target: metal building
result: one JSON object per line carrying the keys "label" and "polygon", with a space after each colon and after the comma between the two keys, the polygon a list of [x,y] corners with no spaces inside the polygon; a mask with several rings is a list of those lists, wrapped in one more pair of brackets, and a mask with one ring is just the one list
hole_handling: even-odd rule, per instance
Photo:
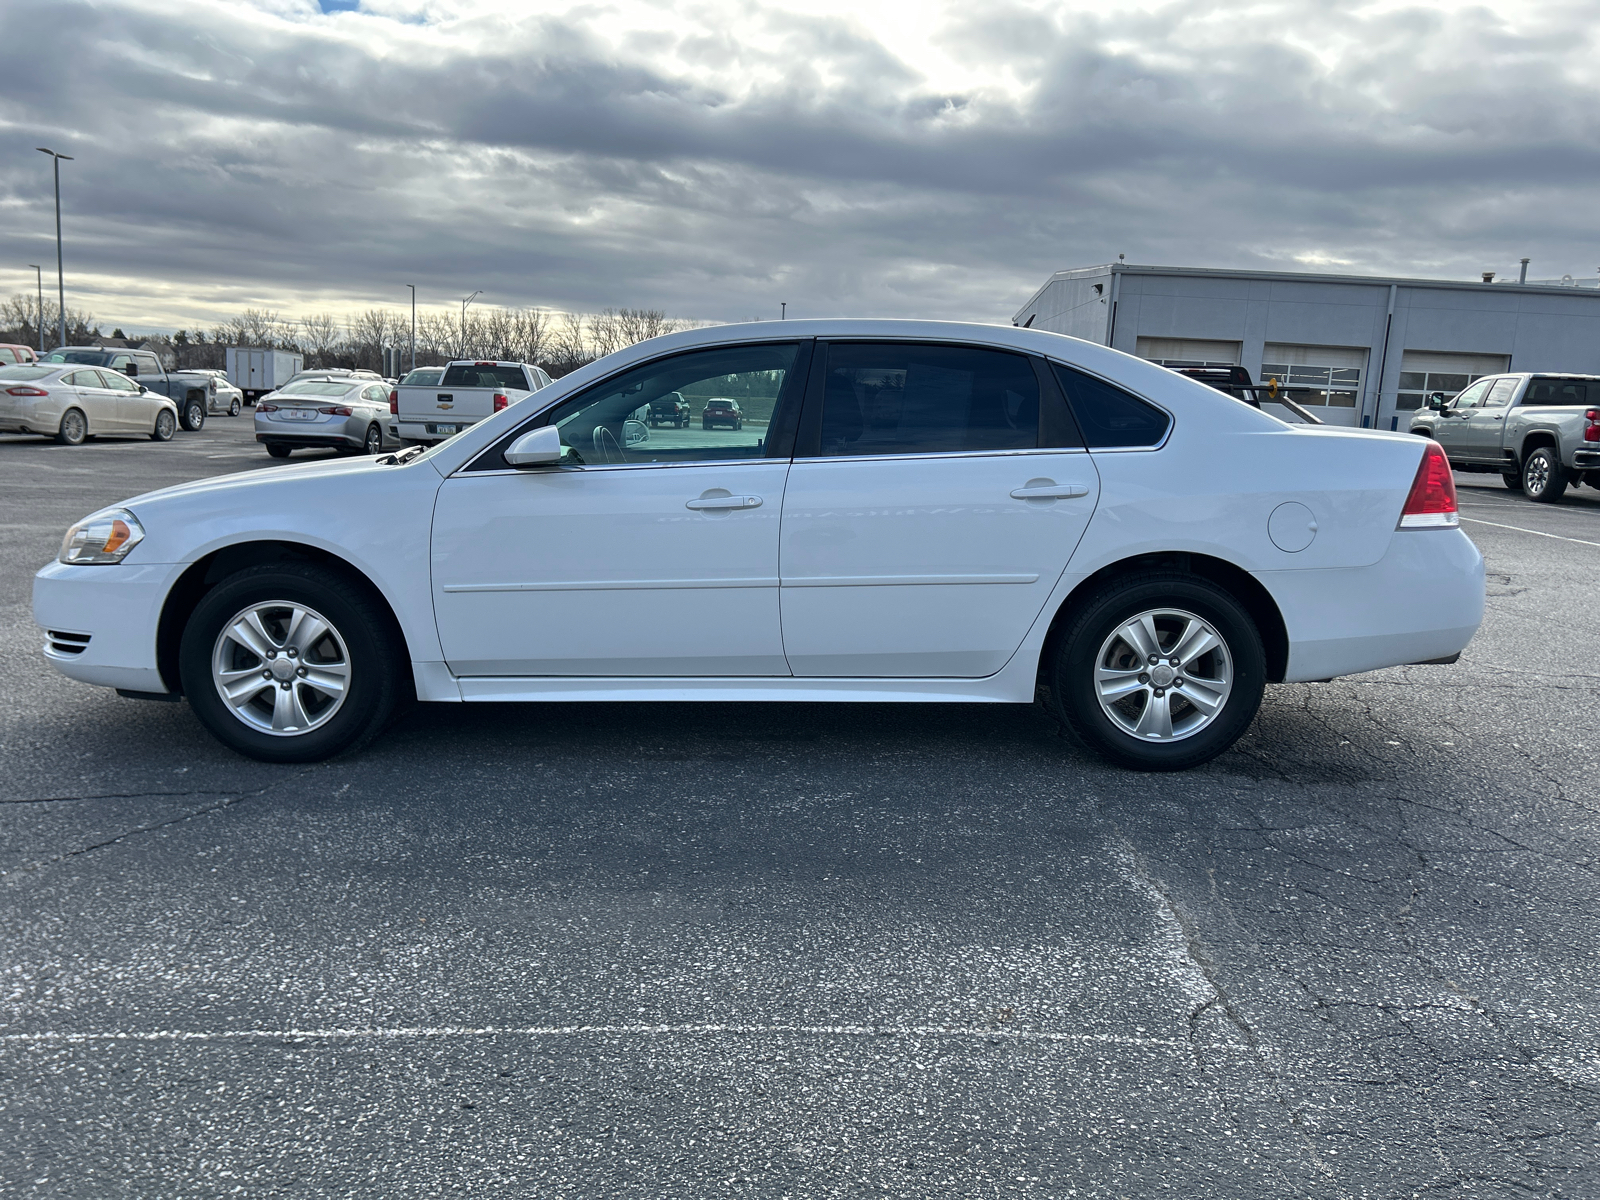
{"label": "metal building", "polygon": [[1479,376],[1510,370],[1600,373],[1600,288],[1565,281],[1479,282],[1142,266],[1119,262],[1056,272],[1018,312],[1012,323],[1076,336],[1171,366],[1242,365],[1259,381],[1270,379],[1313,390],[1294,394],[1329,423],[1393,429],[1433,391],[1453,395]]}

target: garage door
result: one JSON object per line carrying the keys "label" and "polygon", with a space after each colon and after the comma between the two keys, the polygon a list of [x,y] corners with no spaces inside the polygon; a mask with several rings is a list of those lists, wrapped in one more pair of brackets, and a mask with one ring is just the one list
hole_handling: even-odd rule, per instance
{"label": "garage door", "polygon": [[1176,338],[1138,337],[1136,347],[1137,356],[1171,368],[1190,367],[1216,367],[1237,365],[1240,361],[1241,343],[1230,341]]}
{"label": "garage door", "polygon": [[1261,378],[1263,382],[1273,379],[1294,389],[1291,397],[1302,405],[1316,409],[1326,423],[1354,426],[1359,411],[1363,380],[1368,360],[1368,348],[1268,343],[1264,346]]}
{"label": "garage door", "polygon": [[1441,392],[1452,398],[1472,381],[1485,375],[1501,373],[1509,369],[1510,355],[1468,354],[1407,350],[1403,352],[1396,410],[1414,410],[1424,405],[1427,396],[1435,392]]}

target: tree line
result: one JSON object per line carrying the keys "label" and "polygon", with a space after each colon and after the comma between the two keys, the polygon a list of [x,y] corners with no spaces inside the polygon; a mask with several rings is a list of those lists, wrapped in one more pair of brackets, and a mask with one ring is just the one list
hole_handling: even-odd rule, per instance
{"label": "tree line", "polygon": [[[465,310],[417,310],[414,359],[419,367],[464,358],[521,361],[540,365],[556,378],[627,345],[689,327],[693,323],[670,317],[659,309],[609,308],[590,315],[545,309],[474,306]],[[227,346],[281,349],[301,353],[307,368],[346,367],[383,371],[385,349],[399,351],[401,367],[410,368],[412,353],[412,326],[410,309],[371,308],[343,318],[329,311],[292,318],[271,310],[251,308],[209,329],[179,329],[175,333],[125,336],[119,328],[113,333],[135,345],[152,344],[178,369],[224,369]],[[18,292],[0,304],[0,340],[38,346],[38,306],[33,296]],[[67,344],[89,344],[105,336],[93,315],[68,309]],[[55,346],[57,325],[55,305],[47,301],[43,317],[46,345]]]}

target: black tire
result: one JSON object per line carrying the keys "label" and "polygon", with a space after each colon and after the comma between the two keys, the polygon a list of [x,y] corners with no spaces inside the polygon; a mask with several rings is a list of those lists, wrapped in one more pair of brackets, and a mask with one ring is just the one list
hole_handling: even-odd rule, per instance
{"label": "black tire", "polygon": [[1527,456],[1521,472],[1522,489],[1527,498],[1537,503],[1554,503],[1561,500],[1569,483],[1568,473],[1562,465],[1558,453],[1553,447],[1540,446]]}
{"label": "black tire", "polygon": [[1521,473],[1514,471],[1502,472],[1502,479],[1507,489],[1519,493],[1523,491],[1523,485]]}
{"label": "black tire", "polygon": [[379,455],[383,450],[383,436],[381,428],[377,423],[372,423],[367,430],[362,453],[371,456]]}
{"label": "black tire", "polygon": [[74,407],[66,410],[63,414],[54,440],[59,444],[73,446],[82,445],[88,436],[88,426],[86,417],[80,409]]}
{"label": "black tire", "polygon": [[710,422],[703,420],[702,423],[702,427],[703,431],[709,431],[712,427]]}
{"label": "black tire", "polygon": [[[266,762],[312,762],[361,749],[382,730],[401,702],[410,698],[403,651],[393,630],[390,616],[366,587],[344,575],[315,564],[282,562],[245,569],[225,579],[202,598],[184,628],[179,650],[179,668],[184,692],[197,718],[220,742],[249,757]],[[277,602],[303,605],[321,613],[341,641],[348,670],[348,692],[324,722],[302,733],[272,734],[246,723],[220,696],[212,674],[212,659],[224,628],[244,609]],[[303,687],[291,674],[291,690]],[[273,684],[262,695],[276,697]]]}
{"label": "black tire", "polygon": [[228,414],[231,418],[239,416],[242,410],[242,402],[236,398],[230,404]]}
{"label": "black tire", "polygon": [[[1137,770],[1174,771],[1201,765],[1225,751],[1245,732],[1258,710],[1265,682],[1265,655],[1260,633],[1245,608],[1224,589],[1200,577],[1180,572],[1153,572],[1112,581],[1078,608],[1056,640],[1047,671],[1054,713],[1080,741],[1109,760]],[[1187,670],[1199,663],[1191,682],[1213,675],[1220,677],[1225,666],[1231,663],[1232,684],[1220,708],[1207,722],[1201,709],[1190,705],[1177,685],[1166,687],[1168,713],[1177,700],[1182,711],[1173,716],[1173,727],[1182,722],[1196,722],[1195,730],[1162,740],[1145,740],[1124,729],[1103,710],[1095,683],[1101,652],[1132,618],[1152,610],[1173,610],[1207,622],[1222,641],[1222,654],[1204,654],[1183,665]],[[1129,693],[1119,704],[1149,706],[1162,692]],[[1158,634],[1181,628],[1181,619],[1162,616]],[[1142,670],[1142,666],[1125,654],[1124,670]],[[1124,714],[1122,719],[1134,720],[1144,707]],[[1147,675],[1140,674],[1140,687],[1154,683]]]}
{"label": "black tire", "polygon": [[163,407],[157,413],[151,435],[151,439],[158,442],[167,442],[173,438],[177,421],[171,410]]}
{"label": "black tire", "polygon": [[291,452],[291,447],[286,445],[270,443],[266,445],[267,454],[276,459],[284,459],[288,458]]}
{"label": "black tire", "polygon": [[183,429],[192,432],[199,431],[205,423],[207,408],[204,398],[197,393],[187,396],[181,411],[181,421]]}

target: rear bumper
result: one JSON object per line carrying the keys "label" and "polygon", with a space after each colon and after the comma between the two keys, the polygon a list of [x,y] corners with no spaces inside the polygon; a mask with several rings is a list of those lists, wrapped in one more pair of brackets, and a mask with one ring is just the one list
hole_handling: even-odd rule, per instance
{"label": "rear bumper", "polygon": [[1256,576],[1274,597],[1285,620],[1290,644],[1286,682],[1312,681],[1383,668],[1449,658],[1466,647],[1482,621],[1485,595],[1483,558],[1466,533],[1456,530],[1397,530],[1384,557],[1369,567],[1259,572]]}
{"label": "rear bumper", "polygon": [[449,421],[442,417],[435,420],[423,421],[410,419],[402,416],[397,422],[391,422],[391,429],[397,427],[397,436],[404,440],[414,442],[428,442],[441,441],[453,435],[452,433],[442,433],[437,431],[437,426],[441,423],[455,426],[457,431],[465,429],[484,418],[465,417]]}
{"label": "rear bumper", "polygon": [[169,691],[158,669],[156,639],[161,607],[179,565],[70,566],[56,562],[40,570],[34,578],[33,609],[35,622],[45,631],[45,658],[64,675],[87,683],[141,692],[162,693]]}
{"label": "rear bumper", "polygon": [[361,439],[343,435],[332,435],[322,434],[300,435],[284,433],[267,433],[257,432],[255,438],[259,443],[289,445],[298,447],[329,448],[359,447],[363,444]]}
{"label": "rear bumper", "polygon": [[1578,470],[1593,470],[1600,469],[1600,448],[1591,450],[1581,449],[1574,452],[1573,459],[1573,467]]}

